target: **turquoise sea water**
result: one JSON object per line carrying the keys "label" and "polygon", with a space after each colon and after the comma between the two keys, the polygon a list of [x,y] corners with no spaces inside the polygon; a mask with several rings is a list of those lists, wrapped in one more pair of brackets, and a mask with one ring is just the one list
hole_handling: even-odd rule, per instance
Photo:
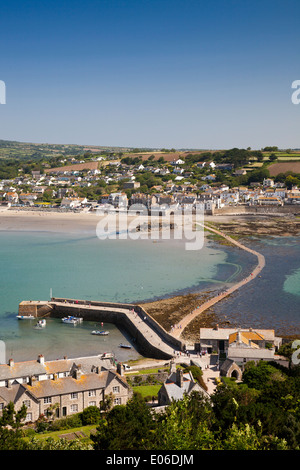
{"label": "turquoise sea water", "polygon": [[253,257],[229,248],[218,247],[210,241],[200,251],[188,251],[184,249],[184,243],[180,241],[124,240],[100,240],[94,236],[85,234],[78,235],[41,232],[0,232],[0,258],[1,262],[0,279],[0,339],[6,343],[6,354],[17,360],[31,359],[42,353],[47,359],[65,356],[74,357],[79,355],[96,354],[112,349],[120,360],[137,357],[135,350],[127,351],[118,349],[118,344],[124,340],[123,334],[113,325],[104,325],[110,332],[109,336],[104,338],[96,337],[89,333],[98,326],[89,321],[75,328],[54,319],[49,319],[45,330],[35,330],[32,323],[16,320],[19,302],[23,300],[49,300],[51,288],[53,296],[119,302],[133,302],[163,297],[173,293],[222,287],[225,282],[229,283],[238,280],[253,261]]}
{"label": "turquoise sea water", "polygon": [[[108,337],[91,336],[91,331],[99,326],[92,322],[85,322],[76,328],[65,325],[56,319],[48,319],[46,330],[35,330],[32,322],[17,321],[18,303],[23,300],[46,300],[50,298],[50,288],[54,296],[121,302],[134,302],[148,300],[185,292],[223,289],[225,284],[235,283],[250,272],[256,260],[252,255],[236,248],[219,245],[212,241],[207,241],[203,249],[196,251],[186,251],[182,241],[122,240],[98,240],[95,236],[87,234],[64,234],[41,232],[0,232],[0,339],[6,344],[6,355],[18,361],[36,358],[41,352],[48,360],[65,356],[71,357],[113,351],[119,360],[135,359],[139,354],[134,350],[120,350],[119,343],[128,340],[118,328],[110,324],[103,326],[111,332]],[[266,256],[266,266],[259,277],[245,286],[230,298],[214,307],[214,311],[237,325],[276,329],[277,333],[300,334],[300,253],[299,238],[268,238],[263,240],[247,239],[245,243]]]}

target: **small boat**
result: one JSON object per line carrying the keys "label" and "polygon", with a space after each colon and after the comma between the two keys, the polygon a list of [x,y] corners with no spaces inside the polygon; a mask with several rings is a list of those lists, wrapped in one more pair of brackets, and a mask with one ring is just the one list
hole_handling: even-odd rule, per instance
{"label": "small boat", "polygon": [[110,359],[114,358],[114,354],[109,352],[106,352],[101,355],[101,359]]}
{"label": "small boat", "polygon": [[100,331],[99,330],[95,330],[90,334],[96,335],[105,336],[109,334],[109,331],[104,330]]}
{"label": "small boat", "polygon": [[18,314],[17,319],[22,320],[29,320],[27,319],[31,320],[36,318],[32,315],[19,315]]}
{"label": "small boat", "polygon": [[42,319],[38,321],[35,326],[35,329],[41,329],[45,327],[46,327],[46,320],[44,319]]}
{"label": "small boat", "polygon": [[119,346],[121,348],[130,349],[133,347],[130,345],[121,343]]}
{"label": "small boat", "polygon": [[70,316],[62,318],[62,322],[68,324],[73,324],[75,326],[79,323],[81,323],[83,319],[79,317]]}

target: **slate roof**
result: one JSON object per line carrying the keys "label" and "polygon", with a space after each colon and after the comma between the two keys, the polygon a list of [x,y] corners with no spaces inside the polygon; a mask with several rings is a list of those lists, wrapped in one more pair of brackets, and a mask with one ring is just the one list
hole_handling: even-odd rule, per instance
{"label": "slate roof", "polygon": [[108,376],[108,372],[103,372],[99,374],[94,374],[84,375],[77,379],[71,377],[67,377],[54,380],[50,380],[36,381],[33,385],[23,384],[24,388],[31,392],[35,397],[40,398],[50,396],[61,395],[70,393],[81,392],[89,390],[98,389],[103,389],[106,387]]}
{"label": "slate roof", "polygon": [[82,372],[86,374],[93,372],[93,368],[98,367],[107,369],[111,369],[112,365],[109,359],[103,359],[99,356],[94,356],[90,357],[69,359],[61,359],[50,361],[45,361],[43,365],[37,360],[33,360],[21,362],[16,362],[12,367],[8,364],[0,364],[0,381],[9,380],[25,377],[44,375],[49,375],[61,373],[68,373],[74,364],[80,364]]}

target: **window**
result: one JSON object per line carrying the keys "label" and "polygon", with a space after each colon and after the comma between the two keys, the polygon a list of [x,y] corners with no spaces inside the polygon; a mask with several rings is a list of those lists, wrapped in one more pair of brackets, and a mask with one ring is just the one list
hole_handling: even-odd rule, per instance
{"label": "window", "polygon": [[32,413],[27,413],[26,416],[25,421],[30,422],[32,421]]}
{"label": "window", "polygon": [[31,401],[29,400],[25,400],[23,401],[23,405],[24,405],[28,408],[30,408],[31,404]]}
{"label": "window", "polygon": [[4,403],[0,403],[0,411],[4,409]]}
{"label": "window", "polygon": [[78,405],[76,404],[72,404],[70,407],[71,412],[75,412],[74,413],[78,412]]}
{"label": "window", "polygon": [[116,405],[120,405],[121,403],[121,398],[115,398],[114,401],[115,406]]}
{"label": "window", "polygon": [[52,402],[52,397],[44,397],[44,404],[51,404]]}
{"label": "window", "polygon": [[88,406],[96,406],[96,401],[90,401]]}
{"label": "window", "polygon": [[96,395],[96,391],[95,390],[91,390],[88,392],[88,396],[91,397],[97,396]]}
{"label": "window", "polygon": [[113,393],[120,393],[120,387],[118,386],[114,386],[113,389]]}
{"label": "window", "polygon": [[71,392],[71,399],[77,399],[78,397],[78,393],[77,392],[73,392],[72,394]]}

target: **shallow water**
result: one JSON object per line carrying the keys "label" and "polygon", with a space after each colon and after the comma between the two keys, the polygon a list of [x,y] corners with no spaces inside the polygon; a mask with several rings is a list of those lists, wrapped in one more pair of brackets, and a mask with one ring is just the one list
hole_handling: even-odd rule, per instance
{"label": "shallow water", "polygon": [[275,329],[276,334],[300,335],[300,246],[298,237],[269,237],[258,240],[254,239],[245,241],[248,245],[265,255],[266,265],[260,276],[239,290],[228,299],[214,307],[214,312],[225,317],[237,326],[246,327]]}
{"label": "shallow water", "polygon": [[135,350],[121,350],[117,345],[127,339],[114,325],[104,325],[110,332],[109,336],[104,338],[91,335],[91,330],[95,328],[95,324],[86,322],[76,327],[65,325],[54,319],[48,319],[46,330],[35,330],[32,322],[16,320],[19,302],[23,300],[46,300],[50,298],[50,288],[53,296],[119,302],[133,302],[164,297],[172,294],[195,290],[218,289],[226,283],[235,282],[241,278],[255,260],[252,256],[234,248],[217,246],[212,242],[207,242],[202,250],[194,251],[184,250],[184,243],[180,241],[124,240],[101,240],[91,235],[85,235],[27,232],[0,232],[0,258],[1,262],[0,279],[0,340],[4,341],[6,346],[6,355],[20,361],[34,358],[43,353],[47,360],[65,356],[71,357],[113,351],[119,360],[139,357]]}

